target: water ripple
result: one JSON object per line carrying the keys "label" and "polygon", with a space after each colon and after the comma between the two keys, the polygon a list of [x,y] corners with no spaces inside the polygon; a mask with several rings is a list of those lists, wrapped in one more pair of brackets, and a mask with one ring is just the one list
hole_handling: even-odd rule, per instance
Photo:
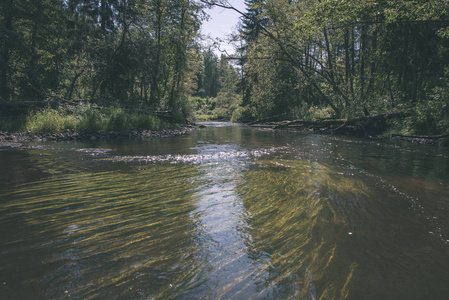
{"label": "water ripple", "polygon": [[102,161],[123,162],[132,162],[155,163],[171,163],[175,164],[179,163],[196,164],[200,164],[215,161],[227,160],[237,158],[247,158],[251,157],[256,158],[266,155],[270,154],[274,149],[257,149],[259,150],[247,151],[226,151],[213,153],[193,154],[177,154],[157,155],[135,156],[115,156],[102,158],[98,159]]}

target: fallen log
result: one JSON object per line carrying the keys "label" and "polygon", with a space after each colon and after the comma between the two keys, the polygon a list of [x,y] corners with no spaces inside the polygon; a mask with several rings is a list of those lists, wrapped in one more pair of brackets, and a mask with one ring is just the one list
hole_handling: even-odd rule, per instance
{"label": "fallen log", "polygon": [[262,119],[260,119],[249,123],[247,124],[251,126],[253,125],[267,122],[268,121],[274,120],[282,116],[283,116],[287,115],[284,113],[282,114],[280,114],[272,116]]}
{"label": "fallen log", "polygon": [[441,147],[449,147],[449,133],[445,133],[447,134],[433,135],[412,135],[392,134],[389,138],[396,139],[411,142],[421,144],[432,144],[437,145]]}
{"label": "fallen log", "polygon": [[0,111],[5,112],[21,114],[26,113],[30,110],[38,107],[41,108],[48,106],[48,103],[41,101],[13,101],[15,102],[7,101],[1,97],[0,100]]}
{"label": "fallen log", "polygon": [[390,119],[403,118],[410,115],[410,111],[409,110],[403,111],[379,114],[368,116],[363,116],[346,119],[328,119],[330,118],[315,120],[307,120],[299,119],[290,121],[274,122],[270,122],[262,124],[249,124],[250,126],[265,127],[276,129],[287,128],[291,128],[315,130],[319,130],[323,132],[338,133],[349,131],[356,134],[366,134],[371,135],[383,132],[386,128],[386,121]]}
{"label": "fallen log", "polygon": [[411,113],[408,111],[401,111],[399,112],[395,112],[365,116],[356,117],[348,119],[322,119],[314,121],[310,120],[304,120],[300,119],[291,121],[285,121],[277,123],[275,129],[279,128],[292,126],[296,125],[309,126],[320,126],[327,125],[325,126],[338,125],[354,125],[359,122],[369,121],[386,120],[396,118],[407,117]]}
{"label": "fallen log", "polygon": [[447,137],[449,137],[449,133],[445,133],[447,134],[433,135],[410,135],[392,134],[391,137],[394,138],[407,138],[414,139],[412,138],[421,139],[439,139]]}
{"label": "fallen log", "polygon": [[278,129],[287,127],[291,127],[300,126],[300,127],[307,126],[311,126],[318,127],[336,125],[341,125],[348,122],[348,120],[346,119],[338,119],[320,120],[314,121],[310,120],[306,120],[298,119],[300,120],[286,121],[280,122],[274,125],[273,129]]}

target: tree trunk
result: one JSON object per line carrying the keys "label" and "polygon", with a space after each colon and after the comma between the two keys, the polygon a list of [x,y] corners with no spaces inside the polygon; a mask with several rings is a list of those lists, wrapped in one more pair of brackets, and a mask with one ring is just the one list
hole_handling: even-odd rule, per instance
{"label": "tree trunk", "polygon": [[161,0],[157,0],[156,5],[156,26],[155,24],[156,32],[156,38],[157,42],[156,49],[156,55],[154,65],[150,91],[150,106],[156,107],[158,104],[159,98],[158,100],[159,94],[158,84],[160,64],[161,46],[162,21],[162,9]]}
{"label": "tree trunk", "polygon": [[365,65],[367,46],[366,44],[367,42],[366,25],[362,24],[361,27],[360,58],[360,102],[362,102],[365,96]]}
{"label": "tree trunk", "polygon": [[377,52],[377,40],[378,32],[377,27],[374,27],[371,42],[370,58],[371,62],[370,71],[370,76],[369,83],[367,89],[367,94],[372,93],[370,92],[374,90],[374,86],[377,68],[376,67],[376,58],[375,56]]}
{"label": "tree trunk", "polygon": [[418,38],[417,35],[418,35],[417,31],[418,31],[416,27],[420,25],[414,25],[413,28],[413,49],[412,60],[413,68],[412,89],[412,96],[411,94],[412,103],[416,103],[417,98],[418,82],[419,63],[419,59],[417,51],[417,42]]}
{"label": "tree trunk", "polygon": [[345,90],[348,94],[350,90],[349,86],[350,74],[351,71],[350,68],[350,60],[349,41],[349,31],[346,27],[345,31],[344,38],[345,63]]}
{"label": "tree trunk", "polygon": [[65,98],[68,100],[70,100],[72,97],[73,93],[76,83],[76,82],[80,76],[84,73],[85,69],[82,69],[81,71],[76,74],[72,80],[70,87],[66,94]]}
{"label": "tree trunk", "polygon": [[[10,40],[12,31],[12,19],[13,15],[11,12],[12,8],[8,13],[7,8],[3,8],[5,9],[5,25],[4,32],[5,30],[4,36],[5,34],[2,50],[2,58],[4,66],[1,68],[0,89],[0,96],[7,100],[11,99],[10,98],[10,90],[8,86],[8,79],[10,78],[9,73],[10,47]],[[13,4],[12,0],[10,0],[7,7],[11,9]]]}

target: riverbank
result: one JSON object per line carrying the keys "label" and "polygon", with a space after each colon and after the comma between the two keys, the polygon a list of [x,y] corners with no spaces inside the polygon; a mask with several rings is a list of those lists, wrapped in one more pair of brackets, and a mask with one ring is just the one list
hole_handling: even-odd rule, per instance
{"label": "riverbank", "polygon": [[184,125],[179,127],[156,130],[142,130],[120,131],[106,131],[84,132],[69,129],[61,132],[49,133],[43,132],[39,133],[35,133],[28,131],[0,131],[0,146],[12,143],[37,142],[50,142],[73,141],[89,141],[115,139],[145,139],[167,137],[181,135],[191,131],[196,128],[194,125]]}
{"label": "riverbank", "polygon": [[398,125],[398,121],[404,123],[406,119],[411,117],[412,112],[408,110],[399,111],[351,118],[347,119],[338,119],[328,118],[313,120],[306,120],[300,119],[296,120],[274,121],[271,122],[267,119],[250,123],[249,126],[266,127],[276,129],[288,129],[325,134],[331,134],[355,136],[373,138],[384,138],[422,144],[429,144],[436,145],[440,147],[449,147],[449,134],[429,135],[420,135],[398,134],[392,132],[400,132],[405,130]]}
{"label": "riverbank", "polygon": [[355,136],[369,138],[388,139],[428,145],[436,145],[440,147],[449,147],[449,134],[435,135],[414,135],[388,134],[389,131],[393,131],[388,123],[383,119],[375,119],[378,116],[374,116],[374,119],[368,119],[362,120],[363,122],[351,120],[351,121],[330,119],[314,121],[300,120],[277,122],[272,122],[250,123],[246,125],[253,127],[268,128],[275,130],[292,130],[310,133],[331,135],[333,134],[338,135]]}

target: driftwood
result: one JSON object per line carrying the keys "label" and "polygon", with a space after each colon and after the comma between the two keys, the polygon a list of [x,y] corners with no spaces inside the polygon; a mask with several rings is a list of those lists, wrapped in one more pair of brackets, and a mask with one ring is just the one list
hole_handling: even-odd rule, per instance
{"label": "driftwood", "polygon": [[38,107],[41,108],[48,106],[48,102],[38,101],[13,101],[15,102],[7,101],[0,97],[0,111],[3,112],[21,113],[25,113],[29,111],[30,109],[34,109]]}
{"label": "driftwood", "polygon": [[173,111],[169,110],[165,110],[167,111],[155,111],[156,116],[160,118],[163,118],[171,120],[177,120],[177,118],[173,113]]}
{"label": "driftwood", "polygon": [[390,119],[403,118],[410,115],[410,111],[401,111],[395,112],[358,117],[347,119],[332,119],[304,120],[302,119],[289,121],[275,122],[268,122],[261,124],[248,124],[253,126],[277,129],[285,128],[304,129],[316,131],[335,133],[345,133],[368,134],[376,134],[380,133],[386,129],[386,121]]}
{"label": "driftwood", "polygon": [[0,106],[3,107],[15,107],[34,106],[41,106],[45,104],[45,102],[39,101],[13,101],[15,102],[5,100],[5,99],[0,96]]}
{"label": "driftwood", "polygon": [[449,147],[449,133],[445,133],[447,134],[433,135],[407,135],[395,134],[391,135],[391,138],[415,143],[424,144],[432,144],[437,145],[441,147]]}
{"label": "driftwood", "polygon": [[447,134],[435,135],[408,135],[394,134],[390,136],[393,138],[398,138],[415,139],[429,139],[431,140],[444,138],[449,137],[449,133],[445,133]]}
{"label": "driftwood", "polygon": [[287,114],[284,113],[282,114],[280,114],[272,116],[262,119],[260,119],[249,123],[247,124],[251,126],[255,125],[278,119],[278,118],[283,116]]}
{"label": "driftwood", "polygon": [[403,117],[408,116],[408,113],[403,111],[399,112],[395,112],[382,114],[378,114],[370,116],[365,116],[357,117],[349,119],[321,119],[314,121],[303,120],[285,121],[280,123],[274,127],[275,129],[284,127],[299,126],[307,126],[326,127],[334,125],[342,126],[349,125],[355,125],[361,122],[369,122]]}

